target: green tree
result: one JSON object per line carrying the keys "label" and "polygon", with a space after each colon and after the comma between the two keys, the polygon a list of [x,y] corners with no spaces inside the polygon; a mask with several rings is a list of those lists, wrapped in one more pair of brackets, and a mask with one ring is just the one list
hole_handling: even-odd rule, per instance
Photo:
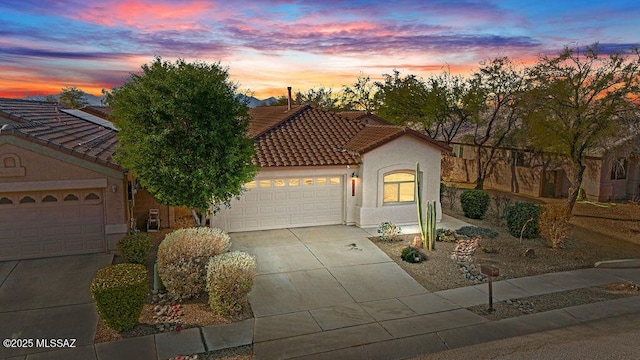
{"label": "green tree", "polygon": [[343,86],[342,95],[340,102],[344,110],[361,110],[370,113],[374,112],[378,107],[378,102],[376,98],[377,87],[376,86],[369,76],[365,76],[361,74],[352,86]]}
{"label": "green tree", "polygon": [[63,87],[61,93],[59,97],[59,103],[64,106],[68,108],[74,109],[78,109],[88,105],[88,103],[85,98],[86,93],[78,88],[74,86]]}
{"label": "green tree", "polygon": [[[174,206],[182,205],[206,214],[219,209],[221,205],[229,206],[231,199],[241,194],[243,184],[253,179],[257,170],[251,161],[254,151],[254,141],[246,136],[249,119],[246,105],[236,98],[237,86],[228,80],[228,71],[217,63],[209,64],[201,62],[187,63],[182,59],[172,63],[156,58],[152,63],[143,65],[141,73],[132,75],[124,85],[113,89],[108,98],[115,122],[120,129],[118,133],[119,146],[116,155],[117,160],[126,168],[131,169],[143,186],[161,203]],[[194,210],[194,221],[198,222]]]}
{"label": "green tree", "polygon": [[529,93],[531,110],[525,120],[528,136],[531,142],[538,148],[564,157],[567,163],[566,170],[571,183],[566,210],[566,214],[570,216],[578,196],[586,167],[585,160],[588,154],[593,150],[609,148],[612,142],[623,138],[633,132],[638,120],[638,96],[640,89],[640,53],[636,50],[626,56],[621,54],[599,55],[598,44],[582,49],[566,47],[559,56],[543,56],[531,70],[530,75],[535,86]]}
{"label": "green tree", "polygon": [[504,151],[500,148],[508,145],[513,146],[519,129],[522,125],[523,103],[523,96],[528,88],[528,84],[525,78],[525,71],[517,69],[513,63],[506,57],[492,59],[484,64],[472,75],[470,80],[477,106],[474,104],[474,112],[470,118],[473,130],[470,136],[476,150],[476,168],[477,172],[476,189],[483,189],[486,178],[490,176],[497,162],[502,159]]}
{"label": "green tree", "polygon": [[402,77],[398,70],[394,70],[392,74],[383,74],[384,81],[375,83],[378,90],[375,96],[379,106],[377,110],[378,115],[396,124],[408,126],[422,127],[422,129],[429,127],[432,119],[425,113],[428,111],[427,86],[423,80],[412,74]]}
{"label": "green tree", "polygon": [[300,92],[295,92],[294,104],[302,105],[303,104],[308,104],[318,108],[331,111],[335,111],[341,109],[338,105],[339,99],[333,94],[333,90],[330,88],[320,87],[318,88],[312,88],[305,92],[304,93]]}
{"label": "green tree", "polygon": [[453,76],[447,71],[424,80],[418,78],[414,75],[400,76],[398,71],[394,71],[393,75],[386,74],[384,81],[376,83],[379,90],[376,95],[379,104],[377,114],[397,124],[418,128],[434,139],[440,140],[450,144],[461,128],[477,117],[484,104],[484,95],[477,86],[477,82],[472,81],[461,76]]}

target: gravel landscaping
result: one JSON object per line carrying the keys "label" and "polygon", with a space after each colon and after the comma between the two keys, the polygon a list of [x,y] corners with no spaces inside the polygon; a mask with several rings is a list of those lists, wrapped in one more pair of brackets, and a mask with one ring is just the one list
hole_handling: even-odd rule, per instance
{"label": "gravel landscaping", "polygon": [[584,288],[518,299],[511,299],[504,301],[493,303],[494,312],[489,310],[487,305],[479,305],[467,309],[490,320],[496,320],[547,311],[596,302],[611,300],[631,296],[636,296],[640,295],[640,289],[637,285],[630,283],[614,283],[601,286]]}

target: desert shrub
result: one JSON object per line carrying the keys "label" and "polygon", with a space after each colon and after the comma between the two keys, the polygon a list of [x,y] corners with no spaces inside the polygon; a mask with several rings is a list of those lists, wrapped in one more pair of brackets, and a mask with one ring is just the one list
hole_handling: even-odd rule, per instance
{"label": "desert shrub", "polygon": [[170,294],[178,299],[186,299],[202,295],[206,292],[206,265],[211,257],[227,252],[230,246],[230,238],[226,233],[216,228],[201,227],[180,229],[167,234],[159,246],[157,255],[158,273],[164,285]]}
{"label": "desert shrub", "polygon": [[497,237],[498,233],[491,229],[473,226],[464,226],[455,231],[459,235],[470,237],[481,237],[488,238],[492,239]]}
{"label": "desert shrub", "polygon": [[558,205],[546,205],[542,210],[539,217],[539,229],[541,237],[548,241],[550,246],[554,249],[562,248],[564,246],[564,242],[568,237],[570,233],[569,217],[565,211],[565,207]]}
{"label": "desert shrub", "polygon": [[426,260],[426,255],[418,250],[417,248],[408,246],[410,247],[404,247],[402,250],[401,257],[403,261],[411,263],[419,263],[425,260]]}
{"label": "desert shrub", "polygon": [[117,242],[117,246],[125,262],[139,264],[146,264],[147,260],[148,260],[151,247],[151,240],[148,234],[138,233],[139,234],[127,235]]}
{"label": "desert shrub", "polygon": [[482,190],[465,190],[460,196],[460,200],[462,209],[465,216],[466,217],[474,219],[482,219],[487,211],[490,201],[490,197],[488,193]]}
{"label": "desert shrub", "polygon": [[209,294],[209,302],[210,306],[215,313],[224,316],[230,316],[241,314],[244,310],[248,308],[248,294],[251,290],[256,273],[256,263],[254,257],[244,252],[234,251],[235,252],[225,253],[211,258],[207,266],[207,290]]}
{"label": "desert shrub", "polygon": [[396,241],[400,240],[399,236],[401,233],[401,228],[398,226],[390,222],[383,222],[378,226],[377,232],[379,235],[379,241]]}
{"label": "desert shrub", "polygon": [[98,313],[106,326],[120,332],[131,329],[137,324],[149,291],[146,266],[139,264],[122,263],[124,264],[111,265],[99,270],[94,277],[90,286],[90,290]]}
{"label": "desert shrub", "polygon": [[539,218],[540,206],[529,202],[518,202],[518,203],[508,206],[505,211],[505,217],[510,234],[515,237],[530,238],[535,238],[539,236],[538,220]]}

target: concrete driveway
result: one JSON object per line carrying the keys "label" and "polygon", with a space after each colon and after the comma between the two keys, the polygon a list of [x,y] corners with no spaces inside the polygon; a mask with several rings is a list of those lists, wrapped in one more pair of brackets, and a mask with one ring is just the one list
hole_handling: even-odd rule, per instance
{"label": "concrete driveway", "polygon": [[[257,275],[249,299],[255,316],[254,339],[254,352],[257,358],[285,358],[301,356],[346,347],[392,339],[392,335],[381,324],[386,321],[414,316],[425,313],[419,307],[433,296],[405,272],[381,250],[367,239],[371,233],[357,227],[336,225],[231,234],[233,249],[246,251],[255,255],[257,259]],[[443,299],[437,299],[440,311],[459,307]],[[481,321],[479,317],[464,319],[470,323]]]}
{"label": "concrete driveway", "polygon": [[[112,263],[113,255],[105,254],[82,255],[17,261],[0,262],[0,339],[14,338],[27,339],[76,339],[74,353],[78,355],[83,347],[93,353],[93,343],[98,317],[89,290],[90,283],[97,270]],[[0,358],[31,359],[51,359],[63,357],[67,350],[29,346],[22,348],[8,348],[0,346]]]}

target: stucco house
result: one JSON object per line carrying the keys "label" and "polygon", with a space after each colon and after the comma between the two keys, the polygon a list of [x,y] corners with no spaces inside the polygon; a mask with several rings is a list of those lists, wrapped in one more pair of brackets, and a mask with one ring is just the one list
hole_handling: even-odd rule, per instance
{"label": "stucco house", "polygon": [[[391,125],[370,114],[338,114],[304,105],[252,108],[249,134],[256,142],[255,162],[261,167],[254,181],[245,184],[246,192],[214,217],[211,224],[227,231],[243,231],[332,224],[375,226],[384,221],[399,223],[415,223],[415,197],[413,183],[416,162],[420,162],[423,173],[416,176],[424,182],[423,198],[439,200],[440,154],[451,149],[413,130]],[[138,219],[138,228],[144,230],[144,221],[150,208],[159,208],[163,226],[170,226],[178,209],[158,204],[144,189],[140,189],[130,174],[114,162],[113,155],[117,146],[116,128],[104,118],[107,110],[96,111],[63,109],[54,104],[13,99],[0,99],[0,261],[97,252],[115,250],[117,241],[128,232],[132,217]]]}
{"label": "stucco house", "polygon": [[408,128],[391,125],[371,114],[356,113],[340,114],[303,105],[259,107],[250,110],[251,120],[249,134],[256,142],[256,161],[261,168],[255,180],[245,185],[247,191],[238,199],[232,201],[230,209],[223,210],[214,216],[212,224],[229,232],[333,224],[346,224],[364,227],[376,226],[385,220],[400,224],[416,222],[415,196],[414,191],[415,163],[419,162],[424,173],[416,175],[424,182],[423,198],[439,201],[440,159],[442,151],[451,151],[448,147]]}
{"label": "stucco house", "polygon": [[18,259],[98,252],[102,252],[115,247],[115,243],[128,232],[126,207],[127,195],[127,184],[125,171],[114,162],[112,157],[116,146],[116,130],[107,122],[94,122],[77,117],[53,104],[12,99],[0,99],[0,261]]}
{"label": "stucco house", "polygon": [[[504,148],[499,151],[494,169],[485,181],[484,187],[536,197],[567,197],[570,183],[561,162],[552,160],[549,156],[524,149],[512,148]],[[582,184],[586,199],[594,201],[611,201],[637,198],[640,194],[640,153],[638,138],[626,139],[628,140],[613,141],[607,149],[600,149],[589,152],[585,160],[586,168]],[[454,182],[469,183],[475,182],[477,171],[477,147],[463,142],[453,142],[453,157],[448,157],[452,167],[451,171],[444,179]]]}

